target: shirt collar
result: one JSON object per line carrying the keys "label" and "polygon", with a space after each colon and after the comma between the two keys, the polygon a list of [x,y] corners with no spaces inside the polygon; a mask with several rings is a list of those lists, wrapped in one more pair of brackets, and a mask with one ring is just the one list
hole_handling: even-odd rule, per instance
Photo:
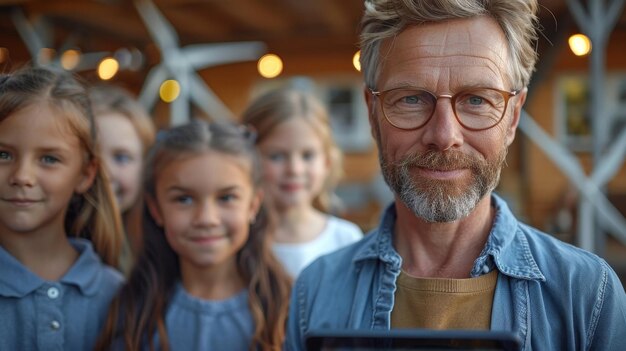
{"label": "shirt collar", "polygon": [[401,267],[401,263],[402,259],[393,246],[393,233],[396,217],[396,211],[394,203],[391,203],[383,213],[379,227],[372,233],[363,238],[364,243],[355,254],[354,262],[374,259],[378,259],[395,267]]}
{"label": "shirt collar", "polygon": [[20,262],[1,246],[0,247],[0,267],[2,267],[2,274],[0,274],[0,296],[15,298],[20,298],[27,295],[35,290],[45,283],[45,281],[37,276],[29,270]]}
{"label": "shirt collar", "polygon": [[[97,272],[102,264],[99,258],[93,250],[91,243],[87,239],[69,238],[70,242],[79,253],[79,257],[69,270],[58,282],[77,286],[82,294],[87,295],[93,295],[97,293],[99,284],[101,277]],[[0,245],[0,267],[2,267],[2,273],[0,276],[0,296],[19,298],[23,297],[31,293],[47,282],[36,275],[14,257],[2,247]]]}
{"label": "shirt collar", "polygon": [[493,225],[485,247],[476,262],[487,256],[491,256],[500,272],[514,278],[545,281],[545,277],[542,273],[537,264],[530,249],[526,236],[521,232],[520,225],[504,200],[495,194],[492,194],[492,204],[496,211]]}
{"label": "shirt collar", "polygon": [[[511,277],[532,280],[545,280],[545,276],[541,272],[530,250],[527,239],[520,231],[518,222],[504,200],[495,194],[491,194],[492,204],[496,211],[493,225],[485,246],[481,254],[476,260],[472,272],[488,273],[481,268],[491,259],[500,272]],[[393,202],[386,208],[381,219],[379,227],[372,233],[365,236],[363,244],[355,254],[354,262],[374,259],[378,259],[395,267],[400,267],[402,259],[394,248],[392,243],[396,212]]]}

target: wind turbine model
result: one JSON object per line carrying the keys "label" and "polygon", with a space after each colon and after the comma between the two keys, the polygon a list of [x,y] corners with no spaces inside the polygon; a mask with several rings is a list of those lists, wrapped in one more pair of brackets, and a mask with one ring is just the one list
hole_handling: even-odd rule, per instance
{"label": "wind turbine model", "polygon": [[135,5],[138,11],[161,53],[162,61],[150,70],[138,99],[150,110],[156,102],[160,86],[168,78],[175,78],[180,84],[180,95],[171,105],[170,125],[178,125],[187,122],[190,118],[190,103],[193,103],[214,120],[227,119],[232,119],[233,114],[212,91],[196,71],[209,67],[227,63],[255,60],[265,51],[265,45],[261,42],[246,42],[190,45],[183,48],[179,47],[179,41],[175,29],[153,3],[149,0],[136,0]]}

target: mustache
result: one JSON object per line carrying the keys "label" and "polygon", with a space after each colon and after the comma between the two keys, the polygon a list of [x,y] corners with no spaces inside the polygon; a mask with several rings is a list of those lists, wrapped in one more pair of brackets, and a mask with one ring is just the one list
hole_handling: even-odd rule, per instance
{"label": "mustache", "polygon": [[483,161],[479,159],[463,153],[459,151],[450,151],[440,152],[433,150],[429,150],[423,153],[416,153],[410,154],[397,161],[395,166],[403,168],[414,167],[446,171],[464,168],[474,169],[477,170],[483,167]]}

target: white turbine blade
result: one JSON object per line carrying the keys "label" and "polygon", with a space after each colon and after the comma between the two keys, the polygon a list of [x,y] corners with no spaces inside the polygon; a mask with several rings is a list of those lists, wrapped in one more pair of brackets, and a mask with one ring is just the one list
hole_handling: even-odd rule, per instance
{"label": "white turbine blade", "polygon": [[41,49],[45,47],[42,41],[34,28],[28,20],[21,9],[17,8],[12,11],[12,19],[14,23],[17,30],[29,51],[33,60],[33,62],[37,62],[37,58]]}
{"label": "white turbine blade", "polygon": [[254,41],[252,42],[226,43],[216,44],[202,44],[186,46],[181,51],[191,66],[196,70],[227,63],[255,60],[259,58],[266,50],[266,45],[261,42]]}
{"label": "white turbine blade", "polygon": [[197,74],[190,75],[191,97],[191,100],[208,115],[211,119],[216,121],[231,120],[233,119],[233,114],[213,92]]}
{"label": "white turbine blade", "polygon": [[91,70],[97,67],[100,62],[111,53],[102,51],[98,52],[82,53],[80,56],[80,60],[77,66],[72,70],[78,72],[87,70]]}
{"label": "white turbine blade", "polygon": [[599,186],[605,185],[619,170],[624,163],[624,160],[626,156],[626,127],[624,127],[613,143],[609,151],[602,157],[592,174],[591,178],[594,183]]}
{"label": "white turbine blade", "polygon": [[161,85],[170,75],[170,74],[166,67],[162,64],[158,64],[158,65],[152,68],[148,74],[146,78],[140,94],[139,99],[140,103],[149,111],[151,111],[159,97],[159,90]]}
{"label": "white turbine blade", "polygon": [[188,122],[190,118],[190,95],[189,91],[191,90],[190,75],[196,74],[182,68],[178,71],[174,73],[180,86],[180,91],[178,97],[170,104],[170,117],[169,122],[170,126],[177,126]]}
{"label": "white turbine blade", "polygon": [[173,26],[168,22],[166,18],[150,0],[135,0],[135,5],[148,30],[163,54],[171,50],[178,50],[179,42],[178,36]]}

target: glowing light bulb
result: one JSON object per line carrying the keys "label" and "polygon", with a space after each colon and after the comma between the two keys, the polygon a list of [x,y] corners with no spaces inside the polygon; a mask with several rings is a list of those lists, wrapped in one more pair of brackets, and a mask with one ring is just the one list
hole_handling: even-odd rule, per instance
{"label": "glowing light bulb", "polygon": [[180,93],[180,84],[175,80],[165,80],[161,85],[159,91],[160,98],[166,103],[170,103],[176,100]]}
{"label": "glowing light bulb", "polygon": [[571,51],[577,56],[582,56],[586,55],[590,52],[592,47],[591,42],[589,38],[583,34],[576,34],[569,37],[568,41]]}
{"label": "glowing light bulb", "polygon": [[118,61],[110,57],[106,57],[108,58],[103,59],[98,66],[97,72],[100,79],[104,80],[108,80],[114,77],[117,73],[119,69],[119,65]]}
{"label": "glowing light bulb", "polygon": [[283,64],[282,59],[278,56],[274,54],[266,54],[259,59],[257,66],[258,71],[260,75],[266,78],[274,78],[278,76],[282,72],[283,68]]}
{"label": "glowing light bulb", "polygon": [[355,69],[360,72],[361,71],[360,56],[360,50],[356,52],[353,57],[352,62]]}
{"label": "glowing light bulb", "polygon": [[81,58],[81,53],[77,50],[71,49],[64,52],[61,57],[61,66],[66,70],[72,70],[77,67],[80,62]]}

